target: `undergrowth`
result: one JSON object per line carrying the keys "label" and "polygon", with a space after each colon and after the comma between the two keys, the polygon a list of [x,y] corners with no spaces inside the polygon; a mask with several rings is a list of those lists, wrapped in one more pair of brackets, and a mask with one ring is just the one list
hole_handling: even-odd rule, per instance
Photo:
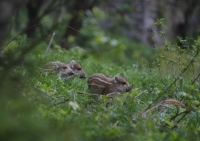
{"label": "undergrowth", "polygon": [[[45,42],[39,42],[32,48],[31,45],[23,46],[19,44],[26,39],[25,35],[20,37],[4,50],[4,62],[1,66],[1,74],[0,92],[2,93],[0,119],[1,123],[0,132],[2,140],[30,140],[34,139],[43,140],[142,140],[169,140],[173,141],[178,140],[199,140],[199,134],[200,130],[199,125],[200,121],[199,98],[200,98],[199,85],[199,54],[200,38],[194,39],[192,43],[179,37],[179,41],[184,47],[166,40],[163,49],[155,49],[154,53],[157,57],[151,67],[145,62],[125,64],[121,63],[117,64],[108,56],[95,57],[79,46],[67,51],[55,45],[53,49],[45,52],[47,45]],[[41,68],[45,63],[52,61],[59,61],[69,63],[72,59],[81,63],[85,72],[88,77],[94,73],[102,73],[111,76],[118,74],[125,77],[133,87],[131,92],[120,95],[108,96],[101,96],[96,99],[88,92],[87,83],[87,79],[81,79],[76,76],[69,80],[65,80],[61,78],[51,75],[44,76],[40,74]],[[20,50],[20,47],[27,49],[33,48],[29,53],[23,54],[15,54],[16,50]],[[22,57],[23,61],[15,62]],[[156,24],[162,25],[162,20]],[[111,50],[110,55],[116,55]],[[10,60],[10,56],[15,57]],[[163,36],[165,32],[161,32]]]}

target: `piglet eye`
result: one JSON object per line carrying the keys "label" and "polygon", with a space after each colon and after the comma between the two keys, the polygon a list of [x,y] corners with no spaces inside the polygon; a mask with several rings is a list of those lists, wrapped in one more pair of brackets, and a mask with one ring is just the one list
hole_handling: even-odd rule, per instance
{"label": "piglet eye", "polygon": [[81,70],[81,68],[77,68],[77,70]]}
{"label": "piglet eye", "polygon": [[126,85],[126,82],[121,82],[122,85]]}
{"label": "piglet eye", "polygon": [[63,69],[67,69],[67,67],[63,67]]}

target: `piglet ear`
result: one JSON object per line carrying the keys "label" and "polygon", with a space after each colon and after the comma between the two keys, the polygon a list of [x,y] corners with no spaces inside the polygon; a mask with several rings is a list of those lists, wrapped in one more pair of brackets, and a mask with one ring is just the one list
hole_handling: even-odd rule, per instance
{"label": "piglet ear", "polygon": [[114,77],[115,80],[114,83],[118,83],[119,81],[119,76],[117,75],[115,76]]}
{"label": "piglet ear", "polygon": [[74,60],[73,59],[70,63],[70,68],[72,68],[73,70],[75,63],[76,65],[76,61]]}
{"label": "piglet ear", "polygon": [[56,69],[59,69],[60,67],[60,61],[56,61]]}

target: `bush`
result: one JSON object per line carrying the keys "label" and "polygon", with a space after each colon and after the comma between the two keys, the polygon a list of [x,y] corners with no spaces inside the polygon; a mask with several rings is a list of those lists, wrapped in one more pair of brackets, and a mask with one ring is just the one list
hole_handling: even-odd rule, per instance
{"label": "bush", "polygon": [[[101,57],[96,57],[80,47],[73,48],[67,51],[54,44],[54,48],[45,53],[47,45],[45,42],[33,42],[25,45],[19,54],[9,50],[14,50],[20,48],[20,42],[29,40],[24,36],[20,36],[11,44],[4,49],[4,60],[0,67],[0,75],[1,79],[0,86],[0,92],[2,96],[0,100],[1,105],[0,116],[1,125],[0,130],[0,138],[3,140],[30,140],[34,139],[43,140],[137,140],[187,140],[191,139],[195,140],[199,140],[199,100],[200,96],[199,89],[199,74],[198,69],[199,51],[200,39],[193,40],[192,44],[180,38],[180,42],[184,42],[184,49],[179,45],[166,41],[164,50],[156,50],[154,53],[157,57],[154,62],[154,67],[149,67],[148,65],[136,63],[125,64],[123,63],[119,64],[121,58],[116,59],[118,63],[113,63],[115,58],[124,56],[127,50],[121,42],[117,41],[122,46],[121,50],[114,49],[111,44],[108,48],[115,56],[111,57],[109,52],[103,52]],[[134,84],[133,90],[129,93],[124,93],[121,97],[117,97],[100,96],[98,100],[93,99],[88,92],[87,85],[87,79],[82,79],[75,77],[67,81],[53,75],[44,76],[40,74],[41,66],[47,62],[60,60],[67,63],[73,59],[81,63],[88,77],[94,73],[100,72],[112,76],[119,74],[127,78],[130,84]],[[100,39],[105,36],[102,31],[101,34],[93,38],[98,44],[101,44]],[[172,71],[173,69],[173,73],[167,73]]]}

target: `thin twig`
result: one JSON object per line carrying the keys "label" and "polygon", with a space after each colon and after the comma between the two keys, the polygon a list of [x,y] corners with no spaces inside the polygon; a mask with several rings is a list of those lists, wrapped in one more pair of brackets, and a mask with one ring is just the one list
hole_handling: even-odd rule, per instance
{"label": "thin twig", "polygon": [[175,118],[185,113],[186,111],[183,112],[179,113],[176,113],[176,115],[170,118],[170,121],[177,119]]}
{"label": "thin twig", "polygon": [[185,114],[179,119],[175,125],[171,128],[172,130],[175,129],[175,128],[179,122],[185,118],[188,113],[190,113],[190,111],[185,111]]}
{"label": "thin twig", "polygon": [[[190,62],[187,66],[181,73],[179,76],[181,76],[187,71],[190,66],[191,64],[192,66],[192,64],[195,60],[195,58],[199,55],[200,51],[198,50],[197,52]],[[167,88],[170,89],[180,78],[181,77],[177,77],[174,81],[172,84],[171,82],[171,85]]]}
{"label": "thin twig", "polygon": [[146,111],[142,113],[142,116],[144,116],[149,112],[154,109],[164,104],[170,104],[175,106],[179,106],[183,108],[187,108],[184,106],[186,105],[181,102],[177,100],[171,99],[167,99],[165,100],[164,100],[160,102],[151,108],[146,110]]}
{"label": "thin twig", "polygon": [[[55,30],[52,35],[51,39],[47,47],[46,52],[47,53],[50,48],[51,45],[55,35],[55,33],[56,35]],[[62,8],[58,19],[58,24],[62,19],[63,11]]]}
{"label": "thin twig", "polygon": [[[39,23],[29,27],[29,28],[26,29],[21,32],[12,39],[7,43],[5,43],[7,44],[0,49],[2,50],[7,46],[13,41],[20,35],[29,30],[36,27],[37,26],[38,26],[49,23],[51,22],[45,22],[43,23]],[[41,40],[42,40],[42,39],[41,38]],[[37,42],[36,41],[36,43],[37,43]]]}
{"label": "thin twig", "polygon": [[119,92],[115,92],[107,94],[108,97],[114,95],[123,95]]}
{"label": "thin twig", "polygon": [[194,84],[199,77],[200,76],[200,72],[194,80],[193,79],[192,86]]}
{"label": "thin twig", "polygon": [[[94,96],[100,96],[100,94],[93,94],[84,92],[76,91],[75,92],[75,93],[80,94],[82,94]],[[113,95],[123,95],[118,92],[112,92],[114,93],[110,93],[105,95],[101,95],[101,96],[105,96],[109,97]]]}
{"label": "thin twig", "polygon": [[[190,114],[194,109],[195,108],[191,108],[191,109],[185,111],[179,114],[179,115],[184,114],[177,122],[172,128],[173,130],[175,128],[177,124],[181,122],[181,120],[183,120],[184,119],[186,115]],[[199,104],[195,106],[196,108],[200,106],[200,104]]]}
{"label": "thin twig", "polygon": [[52,35],[51,39],[47,47],[46,52],[47,53],[52,43],[53,39],[55,35],[55,30]]}
{"label": "thin twig", "polygon": [[147,92],[147,90],[145,90],[135,96],[135,99],[138,99],[136,98],[142,94]]}
{"label": "thin twig", "polygon": [[98,94],[92,94],[84,92],[76,91],[75,92],[75,93],[80,94],[90,95],[97,96],[101,96]]}
{"label": "thin twig", "polygon": [[119,122],[118,120],[114,125],[115,125],[116,127]]}

